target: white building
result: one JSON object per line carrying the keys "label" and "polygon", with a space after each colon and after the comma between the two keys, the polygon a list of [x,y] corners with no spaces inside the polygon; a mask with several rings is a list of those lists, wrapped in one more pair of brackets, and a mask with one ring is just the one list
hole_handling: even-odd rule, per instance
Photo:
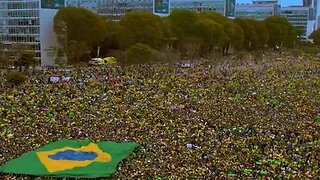
{"label": "white building", "polygon": [[39,12],[40,4],[39,0],[0,0],[0,41],[2,44],[2,49],[10,51],[11,48],[16,44],[20,44],[24,45],[25,50],[35,52],[36,57],[40,58],[40,17]]}

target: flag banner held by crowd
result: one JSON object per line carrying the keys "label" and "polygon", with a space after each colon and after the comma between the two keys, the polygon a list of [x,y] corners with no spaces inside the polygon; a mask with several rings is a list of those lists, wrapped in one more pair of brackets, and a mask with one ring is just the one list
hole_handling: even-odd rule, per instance
{"label": "flag banner held by crowd", "polygon": [[315,121],[317,125],[319,125],[320,127],[320,116],[318,116]]}
{"label": "flag banner held by crowd", "polygon": [[97,143],[93,143],[88,140],[61,140],[56,142],[51,143],[33,151],[28,152],[17,158],[6,163],[0,167],[0,173],[18,174],[39,176],[58,177],[74,177],[89,178],[106,177],[110,176],[114,173],[119,162],[124,159],[138,147],[141,145],[133,142],[118,143],[110,141],[105,141]]}
{"label": "flag banner held by crowd", "polygon": [[281,165],[281,161],[279,160],[275,160],[269,159],[268,161],[269,165],[277,165],[275,166]]}
{"label": "flag banner held by crowd", "polygon": [[229,172],[228,175],[230,177],[236,177],[238,175],[232,172]]}
{"label": "flag banner held by crowd", "polygon": [[59,76],[52,76],[49,78],[49,82],[56,83],[61,81],[61,77]]}
{"label": "flag banner held by crowd", "polygon": [[252,169],[245,168],[244,170],[244,174],[247,175],[248,175],[252,173]]}

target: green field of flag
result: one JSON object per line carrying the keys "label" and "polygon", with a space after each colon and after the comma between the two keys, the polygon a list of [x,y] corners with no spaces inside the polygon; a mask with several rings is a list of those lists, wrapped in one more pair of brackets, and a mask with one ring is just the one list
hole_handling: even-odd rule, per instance
{"label": "green field of flag", "polygon": [[124,159],[138,147],[141,145],[133,142],[118,143],[110,141],[105,141],[97,143],[92,143],[88,140],[61,140],[46,145],[33,151],[28,152],[17,158],[7,162],[0,167],[0,173],[4,173],[28,175],[40,176],[57,177],[76,177],[87,178],[108,177],[115,173],[119,162]]}

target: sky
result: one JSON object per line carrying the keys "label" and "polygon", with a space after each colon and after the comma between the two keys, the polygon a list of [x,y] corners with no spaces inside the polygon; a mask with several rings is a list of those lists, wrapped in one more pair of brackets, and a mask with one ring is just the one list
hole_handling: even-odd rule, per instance
{"label": "sky", "polygon": [[[284,7],[296,5],[302,5],[302,1],[304,0],[279,0],[280,3],[282,7]],[[236,3],[252,3],[252,0],[236,0]]]}

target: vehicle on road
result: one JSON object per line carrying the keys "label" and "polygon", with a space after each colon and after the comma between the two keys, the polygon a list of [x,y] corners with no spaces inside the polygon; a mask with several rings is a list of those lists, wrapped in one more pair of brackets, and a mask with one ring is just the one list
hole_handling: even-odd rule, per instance
{"label": "vehicle on road", "polygon": [[106,65],[117,64],[118,62],[116,58],[114,57],[106,57],[104,58],[91,58],[93,59],[89,60],[89,64],[92,65],[98,66],[99,65]]}

